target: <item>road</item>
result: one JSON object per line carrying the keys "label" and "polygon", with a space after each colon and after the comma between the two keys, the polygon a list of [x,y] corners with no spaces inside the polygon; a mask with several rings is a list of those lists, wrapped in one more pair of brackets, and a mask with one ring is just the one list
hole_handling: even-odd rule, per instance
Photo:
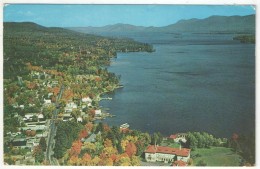
{"label": "road", "polygon": [[57,127],[55,123],[55,121],[56,121],[59,110],[59,103],[58,103],[60,99],[62,96],[63,91],[64,89],[64,85],[62,85],[59,93],[57,97],[56,102],[55,104],[56,108],[53,112],[53,115],[51,121],[50,119],[50,124],[48,138],[47,142],[46,159],[47,160],[49,161],[50,165],[58,165],[58,164],[57,160],[52,157],[53,153],[54,143],[54,138],[56,134],[56,131]]}

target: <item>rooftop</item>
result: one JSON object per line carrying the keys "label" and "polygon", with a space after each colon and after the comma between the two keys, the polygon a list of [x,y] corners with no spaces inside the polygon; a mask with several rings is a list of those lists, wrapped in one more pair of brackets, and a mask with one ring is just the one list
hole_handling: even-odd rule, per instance
{"label": "rooftop", "polygon": [[183,161],[179,160],[178,160],[174,162],[173,165],[174,166],[187,166],[187,163]]}
{"label": "rooftop", "polygon": [[145,153],[157,153],[170,154],[174,154],[178,156],[181,156],[185,157],[189,156],[190,153],[190,149],[184,148],[175,148],[160,146],[150,145],[146,148]]}

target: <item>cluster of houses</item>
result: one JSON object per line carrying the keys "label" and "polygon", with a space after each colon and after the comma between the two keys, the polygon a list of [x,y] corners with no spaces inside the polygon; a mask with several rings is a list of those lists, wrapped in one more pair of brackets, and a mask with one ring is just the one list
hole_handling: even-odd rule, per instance
{"label": "cluster of houses", "polygon": [[[43,121],[39,122],[39,119],[43,119],[43,115],[38,113],[37,118],[38,116],[38,121],[34,121],[33,122],[32,117],[36,115],[28,114],[26,114],[22,121],[24,121],[26,126],[24,127],[20,127],[18,132],[13,133],[9,132],[7,133],[7,137],[9,138],[8,142],[15,148],[27,149],[28,151],[25,155],[21,155],[15,156],[16,160],[14,165],[34,165],[35,163],[35,158],[33,154],[34,147],[39,145],[40,140],[43,136],[47,141],[48,132],[48,128],[46,124],[46,121]],[[27,136],[22,132],[27,133],[35,133],[30,136]]]}
{"label": "cluster of houses", "polygon": [[[170,163],[174,166],[187,166],[188,160],[189,162],[191,150],[187,148],[183,148],[182,149],[181,144],[179,148],[174,148],[166,146],[150,145],[146,148],[145,153],[145,158],[147,162],[161,162]],[[178,133],[180,134],[171,135],[168,139],[171,139],[175,141],[173,142],[180,143],[180,141],[184,142],[188,141],[186,139],[186,134],[184,133]]]}
{"label": "cluster of houses", "polygon": [[[77,122],[81,122],[84,120],[82,119],[88,118],[89,115],[84,111],[82,111],[86,108],[92,108],[92,99],[89,97],[85,97],[81,99],[80,103],[76,102],[75,102],[71,100],[67,103],[64,109],[64,112],[61,117],[63,121],[65,121],[72,120],[73,118],[71,112],[72,114],[73,110],[79,110],[80,112],[80,113],[76,118]],[[95,118],[98,118],[102,116],[103,114],[101,109],[95,109]]]}
{"label": "cluster of houses", "polygon": [[[33,113],[28,112],[24,116],[20,116],[17,112],[15,116],[19,121],[22,127],[18,127],[19,131],[13,133],[9,132],[6,137],[7,142],[12,145],[12,147],[16,148],[29,149],[28,153],[24,156],[18,157],[17,162],[18,165],[27,164],[34,164],[35,162],[34,158],[32,155],[33,150],[35,146],[39,145],[40,138],[43,137],[47,140],[50,120],[45,118],[42,113]],[[89,108],[93,109],[96,107],[92,105],[93,101],[91,98],[86,96],[80,99],[75,100],[68,100],[64,107],[64,111],[60,114],[59,118],[64,121],[73,120],[74,118],[72,115],[75,110],[77,111],[77,115],[76,119],[78,123],[89,117],[85,110]],[[29,75],[36,82],[36,86],[43,89],[47,87],[53,88],[59,86],[59,81],[53,78],[53,76],[45,72],[35,71],[33,69]],[[50,92],[45,94],[41,99],[39,96],[39,91],[36,89],[35,94],[36,99],[38,99],[43,103],[41,108],[52,106],[56,106],[54,102],[53,97],[54,93]],[[97,76],[89,75],[78,75],[76,78],[76,82],[82,82],[86,83],[90,80],[94,80]],[[103,113],[101,109],[96,108],[94,114],[95,112],[95,119],[99,119],[103,117],[107,113]],[[22,110],[27,106],[31,107],[35,106],[34,104],[20,105],[19,106],[17,102],[12,105],[14,108],[18,108]],[[87,142],[94,141],[96,136],[95,134],[91,134],[90,137],[83,141]],[[18,76],[18,84],[24,85],[23,78]],[[25,134],[30,132],[35,134],[31,135]]]}

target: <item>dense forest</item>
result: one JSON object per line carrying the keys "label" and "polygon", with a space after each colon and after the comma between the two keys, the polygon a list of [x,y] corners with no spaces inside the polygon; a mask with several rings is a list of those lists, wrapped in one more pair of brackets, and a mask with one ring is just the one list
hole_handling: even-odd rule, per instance
{"label": "dense forest", "polygon": [[29,62],[35,66],[41,66],[47,69],[55,69],[58,71],[65,71],[71,69],[81,69],[73,72],[79,74],[91,72],[91,67],[99,65],[104,65],[109,63],[109,58],[117,55],[116,52],[128,52],[145,51],[152,52],[152,46],[134,41],[130,39],[115,39],[79,33],[60,28],[48,28],[32,23],[26,22],[28,23],[4,23],[4,78],[16,78],[17,75],[23,75],[28,74],[25,64]]}

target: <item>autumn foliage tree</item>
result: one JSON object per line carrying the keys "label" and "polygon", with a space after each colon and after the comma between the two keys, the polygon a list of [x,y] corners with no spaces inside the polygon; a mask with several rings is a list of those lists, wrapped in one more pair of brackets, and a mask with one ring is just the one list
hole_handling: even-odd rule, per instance
{"label": "autumn foliage tree", "polygon": [[78,157],[79,156],[71,156],[68,162],[69,165],[78,165],[80,161]]}
{"label": "autumn foliage tree", "polygon": [[81,138],[86,138],[88,135],[88,133],[86,129],[84,129],[80,131],[79,136],[79,140],[83,139]]}
{"label": "autumn foliage tree", "polygon": [[81,159],[81,165],[86,166],[92,165],[92,161],[91,156],[87,153],[85,153]]}
{"label": "autumn foliage tree", "polygon": [[34,130],[26,130],[26,132],[25,132],[27,136],[32,137],[36,135],[36,131]]}
{"label": "autumn foliage tree", "polygon": [[88,122],[85,126],[88,131],[91,132],[92,132],[93,128],[93,126],[94,126],[92,122]]}
{"label": "autumn foliage tree", "polygon": [[126,147],[125,153],[126,151],[126,153],[130,158],[136,154],[137,150],[137,149],[134,143],[130,142],[129,142]]}
{"label": "autumn foliage tree", "polygon": [[69,153],[70,155],[70,157],[75,156],[77,157],[80,153],[81,152],[82,142],[79,140],[77,140],[73,142],[72,145],[72,146]]}

